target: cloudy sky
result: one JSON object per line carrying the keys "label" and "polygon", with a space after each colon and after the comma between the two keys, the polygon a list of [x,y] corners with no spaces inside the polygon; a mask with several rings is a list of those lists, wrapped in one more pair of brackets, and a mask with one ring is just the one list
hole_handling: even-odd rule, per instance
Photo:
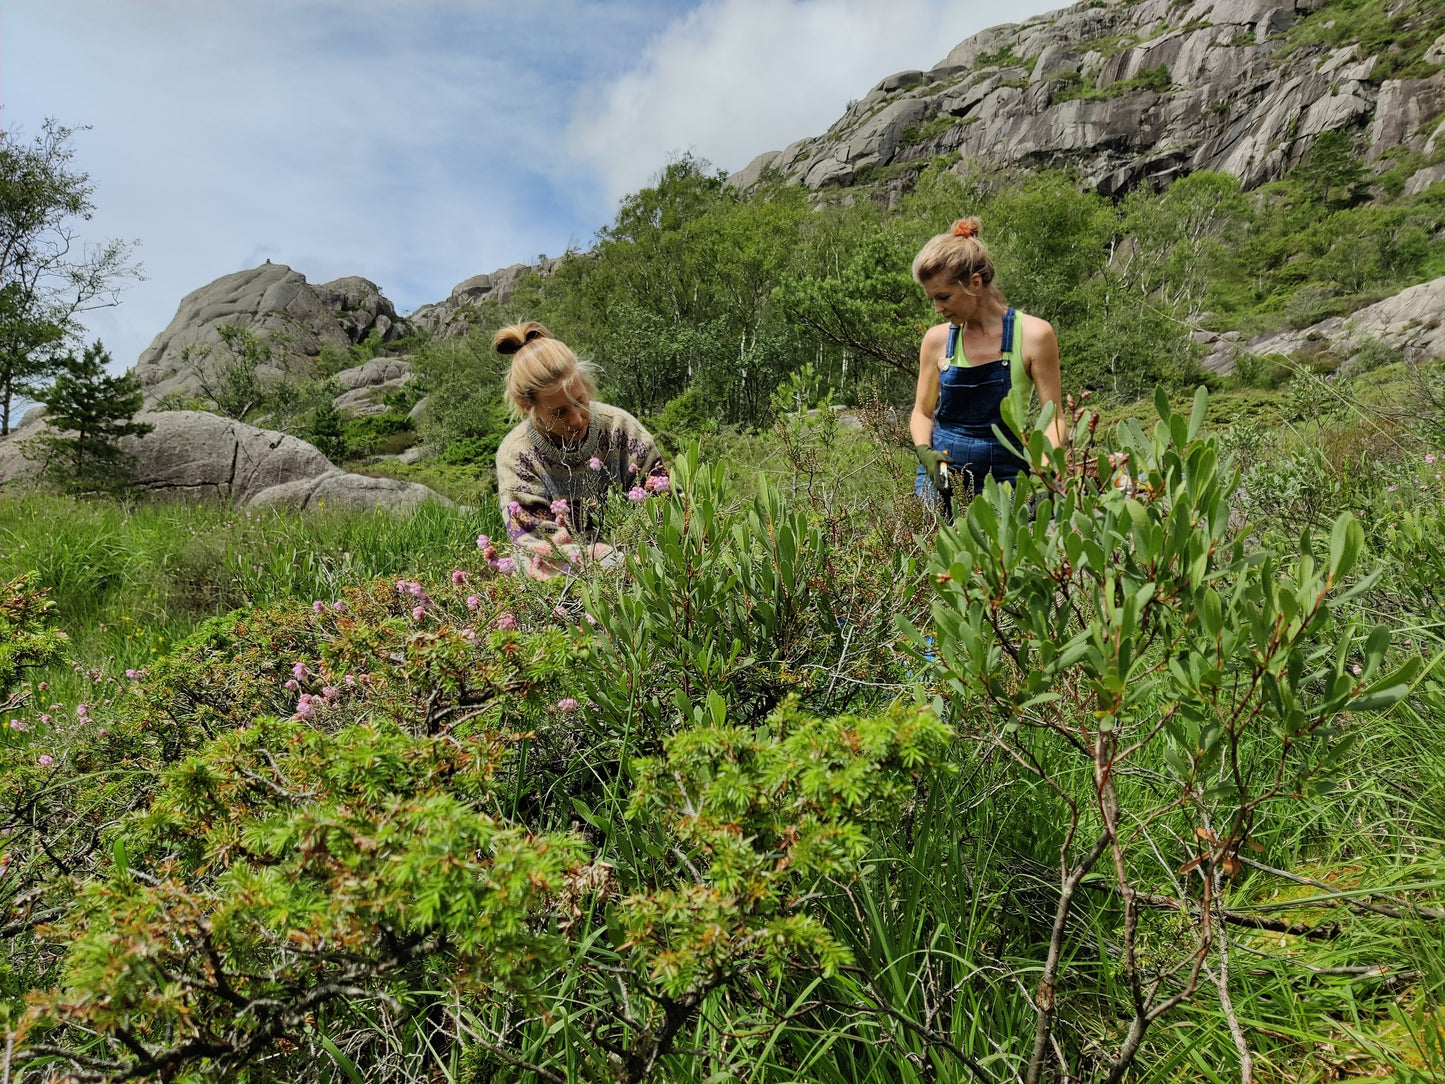
{"label": "cloudy sky", "polygon": [[[757,154],[824,131],[852,99],[895,70],[930,67],[968,35],[1000,20],[994,0],[52,0],[0,0],[0,125],[33,137],[46,117],[90,129],[76,134],[74,166],[90,174],[97,211],[84,236],[135,240],[146,278],[126,291],[121,306],[90,315],[90,331],[106,340],[119,367],[128,367],[173,316],[181,296],[219,276],[270,260],[301,270],[313,283],[356,273],[376,281],[402,312],[445,297],[455,283],[480,272],[589,244],[625,194],[644,185],[669,156],[689,150],[725,170],[739,169]],[[1060,3],[1016,0],[1007,15],[1015,21]]]}

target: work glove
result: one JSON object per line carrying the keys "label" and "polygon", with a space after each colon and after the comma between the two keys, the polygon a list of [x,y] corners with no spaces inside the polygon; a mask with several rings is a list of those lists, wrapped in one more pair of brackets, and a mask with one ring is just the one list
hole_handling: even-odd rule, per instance
{"label": "work glove", "polygon": [[940,476],[940,465],[947,460],[947,452],[935,450],[929,444],[915,444],[915,452],[920,462],[923,466],[929,481],[935,491],[941,492],[943,488]]}

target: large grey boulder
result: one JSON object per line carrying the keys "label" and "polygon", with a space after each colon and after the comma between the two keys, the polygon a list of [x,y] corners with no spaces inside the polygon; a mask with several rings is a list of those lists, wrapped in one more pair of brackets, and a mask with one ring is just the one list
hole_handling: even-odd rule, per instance
{"label": "large grey boulder", "polygon": [[275,379],[310,372],[310,361],[327,345],[343,349],[376,330],[389,341],[411,330],[373,283],[356,276],[313,287],[302,274],[282,264],[270,264],[224,276],[188,294],[181,302],[175,317],[141,355],[135,368],[148,404],[153,404],[168,393],[195,394],[198,388],[197,365],[213,368],[224,360],[219,329],[226,325],[242,326],[260,339],[275,342],[275,366],[263,367],[262,376]]}
{"label": "large grey boulder", "polygon": [[[406,509],[429,499],[446,500],[424,486],[351,475],[339,470],[314,446],[291,435],[262,429],[206,412],[164,411],[141,414],[138,419],[155,427],[148,435],[123,441],[125,452],[134,457],[137,485],[158,494],[228,500],[239,506],[280,505],[305,508],[316,507],[322,499],[336,507],[378,507]],[[44,431],[43,421],[31,424],[0,443],[0,483],[32,478],[40,466],[27,456],[26,440]]]}
{"label": "large grey boulder", "polygon": [[[1380,80],[1378,57],[1364,55],[1357,43],[1337,49],[1288,42],[1287,31],[1324,0],[1148,0],[1091,2],[983,31],[956,46],[930,72],[893,75],[851,104],[825,134],[759,156],[729,181],[746,190],[770,168],[811,189],[854,182],[866,166],[923,165],[939,155],[957,153],[959,173],[979,162],[994,166],[1076,166],[1096,189],[1112,196],[1144,183],[1160,185],[1191,171],[1207,169],[1234,173],[1247,188],[1277,179],[1307,157],[1324,132],[1346,131],[1372,160],[1401,144],[1428,153],[1445,140],[1445,124],[1430,123],[1445,110],[1445,70],[1408,80]],[[939,116],[955,117],[955,125],[908,144],[897,137],[906,126]],[[1436,41],[1424,62],[1445,65],[1445,44]],[[1139,77],[1162,68],[1168,71],[1168,87]]]}

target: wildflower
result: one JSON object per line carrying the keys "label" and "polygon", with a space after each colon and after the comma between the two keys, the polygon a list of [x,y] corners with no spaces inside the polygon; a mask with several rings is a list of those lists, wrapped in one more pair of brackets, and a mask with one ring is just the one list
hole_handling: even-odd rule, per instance
{"label": "wildflower", "polygon": [[588,612],[584,612],[584,618],[589,626],[596,627],[598,623],[596,618]]}
{"label": "wildflower", "polygon": [[565,516],[570,508],[567,499],[560,498],[551,502],[550,509],[553,515]]}
{"label": "wildflower", "polygon": [[587,465],[588,468],[593,471],[601,471],[603,467],[603,463],[597,456],[593,456],[588,460]]}
{"label": "wildflower", "polygon": [[19,731],[24,731],[28,729],[27,725],[18,718],[12,718],[9,722],[9,727],[14,730]]}
{"label": "wildflower", "polygon": [[1360,664],[1357,663],[1352,665],[1351,670],[1354,675],[1359,676],[1362,672],[1362,668]]}
{"label": "wildflower", "polygon": [[299,691],[300,687],[298,682],[293,679],[288,679],[283,686],[287,691],[295,692]]}
{"label": "wildflower", "polygon": [[467,573],[459,569],[454,569],[451,574],[451,580],[455,586],[461,586],[467,582]]}
{"label": "wildflower", "polygon": [[407,592],[408,582],[405,580],[398,580],[396,583],[396,589],[399,594],[404,594]]}
{"label": "wildflower", "polygon": [[[39,720],[42,725],[49,725],[52,721],[52,716],[47,713],[40,713]],[[22,729],[25,729],[24,725],[22,723]]]}
{"label": "wildflower", "polygon": [[103,737],[108,734],[108,730],[105,728],[100,728],[97,732],[98,736]]}
{"label": "wildflower", "polygon": [[308,694],[303,693],[298,700],[295,710],[294,717],[303,720],[313,720],[316,714],[314,703],[315,698]]}
{"label": "wildflower", "polygon": [[292,671],[295,678],[298,682],[303,680],[309,675],[309,668],[302,662],[298,661],[293,664]]}
{"label": "wildflower", "polygon": [[508,503],[506,510],[509,519],[514,519],[518,517],[522,511],[520,503],[514,500]]}
{"label": "wildflower", "polygon": [[508,631],[516,629],[517,623],[514,615],[509,611],[501,614],[496,620],[496,627],[500,630]]}
{"label": "wildflower", "polygon": [[414,621],[420,622],[425,618],[425,606],[418,605],[411,610],[411,615]]}
{"label": "wildflower", "polygon": [[125,676],[131,680],[136,680],[139,676],[139,671],[131,668],[125,669]]}
{"label": "wildflower", "polygon": [[362,673],[357,679],[360,684],[364,686],[370,686],[372,683],[372,676],[368,673]]}
{"label": "wildflower", "polygon": [[566,713],[576,711],[580,706],[578,700],[572,697],[565,697],[557,702],[556,709],[560,712]]}
{"label": "wildflower", "polygon": [[561,605],[559,604],[553,607],[553,615],[565,621],[569,616],[568,611]]}
{"label": "wildflower", "polygon": [[648,495],[646,490],[639,486],[634,486],[629,491],[627,495],[629,501],[640,504],[646,500]]}
{"label": "wildflower", "polygon": [[49,753],[42,753],[37,759],[37,763],[42,767],[49,767],[54,763],[54,759]]}
{"label": "wildflower", "polygon": [[1433,465],[1436,461],[1436,456],[1432,453],[1427,453],[1424,457],[1424,463],[1427,465]]}
{"label": "wildflower", "polygon": [[476,611],[480,605],[480,598],[475,595],[469,595],[466,601],[466,606],[469,611]]}
{"label": "wildflower", "polygon": [[338,687],[333,685],[323,687],[321,695],[323,700],[329,701],[339,698],[342,690]]}
{"label": "wildflower", "polygon": [[469,643],[475,643],[477,637],[475,630],[469,627],[466,627],[461,630],[460,636]]}
{"label": "wildflower", "polygon": [[337,600],[332,603],[333,610],[339,613],[345,613],[349,608],[348,604],[343,600]]}
{"label": "wildflower", "polygon": [[669,491],[670,487],[670,477],[664,474],[651,477],[646,484],[646,488],[650,489],[656,494],[661,494]]}
{"label": "wildflower", "polygon": [[76,711],[77,719],[83,722],[88,721],[89,707],[87,703],[83,702],[77,705]]}
{"label": "wildflower", "polygon": [[505,575],[513,573],[516,567],[515,560],[509,557],[505,557],[498,560],[496,567],[498,572]]}
{"label": "wildflower", "polygon": [[357,683],[355,676],[350,673],[344,674],[343,685],[349,688],[353,688]]}
{"label": "wildflower", "polygon": [[314,600],[312,604],[313,612],[319,615],[325,612],[326,606],[324,602],[320,600]]}
{"label": "wildflower", "polygon": [[1386,487],[1386,493],[1393,493],[1397,491],[1398,487],[1397,485],[1391,485]]}
{"label": "wildflower", "polygon": [[484,534],[480,534],[477,538],[476,542],[478,550],[485,550],[491,545],[491,541],[488,535]]}
{"label": "wildflower", "polygon": [[637,463],[633,462],[629,462],[627,469],[629,474],[635,474],[639,468]]}

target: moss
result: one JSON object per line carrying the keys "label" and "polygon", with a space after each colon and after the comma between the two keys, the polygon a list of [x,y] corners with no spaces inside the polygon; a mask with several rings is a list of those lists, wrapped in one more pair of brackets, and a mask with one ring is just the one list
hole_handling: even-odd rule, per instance
{"label": "moss", "polygon": [[1099,89],[1090,78],[1083,76],[1063,80],[1051,100],[1055,103],[1078,99],[1087,100],[1109,100],[1142,90],[1165,94],[1173,86],[1172,77],[1166,64],[1142,71],[1129,79],[1115,82]]}
{"label": "moss", "polygon": [[904,128],[900,135],[899,147],[908,147],[931,141],[942,135],[960,123],[961,119],[950,115],[941,115],[921,125],[911,125]]}

